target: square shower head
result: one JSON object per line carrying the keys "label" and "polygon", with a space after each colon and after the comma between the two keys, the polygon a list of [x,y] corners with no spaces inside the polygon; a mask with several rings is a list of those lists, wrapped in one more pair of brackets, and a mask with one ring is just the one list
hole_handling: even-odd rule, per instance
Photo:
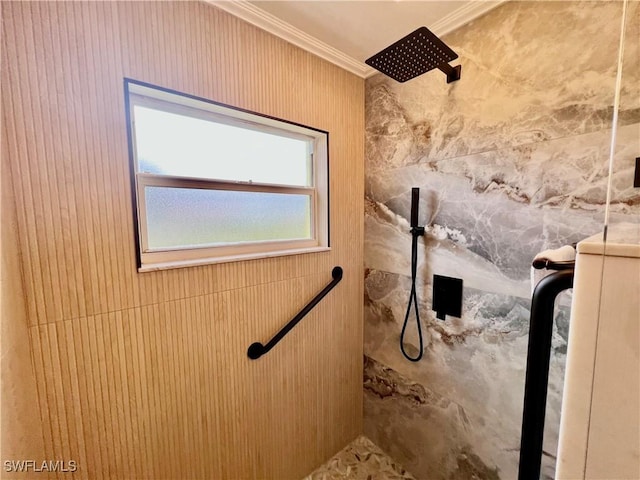
{"label": "square shower head", "polygon": [[[426,27],[419,28],[365,61],[370,66],[399,82],[405,82],[438,67],[448,75],[448,82],[459,79],[459,66],[454,68],[447,64],[459,56],[452,50]],[[457,73],[457,78],[450,75],[455,69]]]}

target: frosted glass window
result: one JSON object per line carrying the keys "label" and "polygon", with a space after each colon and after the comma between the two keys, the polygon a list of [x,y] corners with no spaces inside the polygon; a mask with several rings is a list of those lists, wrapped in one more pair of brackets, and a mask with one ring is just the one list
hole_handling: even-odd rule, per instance
{"label": "frosted glass window", "polygon": [[125,78],[125,87],[133,194],[135,198],[139,271],[153,270],[281,255],[315,252],[329,250],[329,189],[328,132],[227,106],[205,99],[165,89]]}
{"label": "frosted glass window", "polygon": [[140,172],[178,176],[276,184],[307,186],[311,184],[310,157],[311,141],[283,136],[241,127],[140,106],[134,106],[136,145]]}
{"label": "frosted glass window", "polygon": [[311,238],[311,198],[306,195],[254,192],[207,190],[182,188],[146,187],[147,217],[147,226],[150,249],[183,246],[216,245],[243,242],[254,242]]}

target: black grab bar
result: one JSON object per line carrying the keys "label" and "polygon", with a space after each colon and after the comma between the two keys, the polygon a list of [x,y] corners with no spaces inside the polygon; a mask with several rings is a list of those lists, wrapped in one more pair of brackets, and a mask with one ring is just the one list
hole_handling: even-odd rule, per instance
{"label": "black grab bar", "polygon": [[289,331],[295,327],[304,316],[308,313],[334,288],[336,284],[340,282],[343,276],[343,269],[339,266],[332,268],[332,276],[333,280],[317,295],[288,323],[265,345],[259,342],[252,343],[249,347],[247,353],[248,357],[253,360],[257,359],[271,350]]}
{"label": "black grab bar", "polygon": [[574,269],[562,269],[543,278],[536,286],[532,297],[529,334],[521,437],[518,480],[539,480],[540,474],[548,382],[555,299],[559,293],[573,287]]}
{"label": "black grab bar", "polygon": [[532,266],[537,269],[544,269],[560,271],[561,270],[569,270],[574,269],[575,265],[575,260],[561,261],[553,261],[546,259],[537,259],[532,262]]}

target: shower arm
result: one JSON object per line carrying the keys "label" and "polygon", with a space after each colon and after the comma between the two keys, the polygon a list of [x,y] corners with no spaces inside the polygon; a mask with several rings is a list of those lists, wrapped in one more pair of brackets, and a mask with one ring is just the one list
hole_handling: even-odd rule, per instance
{"label": "shower arm", "polygon": [[460,79],[461,75],[461,65],[456,65],[458,66],[453,67],[447,63],[442,63],[436,67],[445,74],[447,78],[447,83],[451,83]]}

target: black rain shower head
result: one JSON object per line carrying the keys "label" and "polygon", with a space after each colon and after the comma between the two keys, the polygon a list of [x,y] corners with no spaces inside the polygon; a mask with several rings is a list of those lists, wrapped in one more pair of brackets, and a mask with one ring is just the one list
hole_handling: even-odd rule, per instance
{"label": "black rain shower head", "polygon": [[455,59],[459,56],[426,27],[419,28],[365,61],[365,63],[397,81],[403,83],[435,68],[441,69],[447,76],[447,84],[460,79],[461,66],[452,67],[447,63]]}

